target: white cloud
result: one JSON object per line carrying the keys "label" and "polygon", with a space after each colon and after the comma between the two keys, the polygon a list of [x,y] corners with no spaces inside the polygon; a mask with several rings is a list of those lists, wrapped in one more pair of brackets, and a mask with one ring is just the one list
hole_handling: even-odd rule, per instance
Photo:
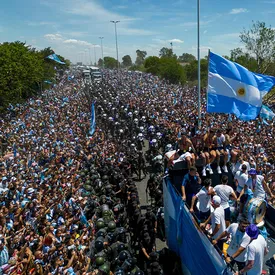
{"label": "white cloud", "polygon": [[173,43],[178,44],[176,43],[180,44],[185,42],[184,41],[179,39],[172,39],[168,40],[156,38],[153,38],[152,41],[156,42],[158,45],[157,44],[158,48],[160,44],[163,45],[167,44],[167,45],[172,42]]}
{"label": "white cloud", "polygon": [[152,31],[140,29],[131,28],[127,27],[121,27],[117,28],[117,31],[118,35],[141,35],[148,36],[157,34],[157,33]]}
{"label": "white cloud", "polygon": [[140,29],[129,26],[134,22],[142,19],[143,18],[125,16],[115,12],[109,11],[99,4],[94,0],[86,1],[88,0],[69,0],[70,4],[66,2],[66,7],[63,11],[70,14],[78,15],[86,18],[90,20],[86,24],[91,24],[96,27],[97,32],[109,30],[109,32],[113,32],[113,26],[109,21],[114,20],[120,21],[117,26],[118,35],[139,35],[141,36],[154,35],[157,33],[144,29]]}
{"label": "white cloud", "polygon": [[87,35],[88,33],[87,32],[77,31],[72,31],[70,32],[64,32],[64,34],[74,37],[82,37]]}
{"label": "white cloud", "polygon": [[203,34],[205,34],[209,31],[206,30],[204,30]]}
{"label": "white cloud", "polygon": [[172,39],[168,41],[171,43],[184,43],[184,41],[179,39]]}
{"label": "white cloud", "polygon": [[63,39],[62,35],[58,34],[47,34],[43,36],[48,40],[55,41],[62,41]]}
{"label": "white cloud", "polygon": [[232,9],[229,13],[230,14],[235,14],[246,13],[249,11],[247,9],[243,8],[234,8],[236,9]]}
{"label": "white cloud", "polygon": [[41,21],[43,22],[27,22],[27,25],[30,26],[36,27],[37,26],[43,26],[50,25],[54,25],[57,23],[51,22]]}
{"label": "white cloud", "polygon": [[111,12],[106,9],[102,6],[97,3],[93,0],[92,1],[82,0],[73,0],[75,1],[70,1],[70,3],[63,9],[68,13],[70,13],[78,15],[87,16],[91,18],[94,18],[94,21],[99,22],[114,20],[118,20],[121,21],[126,20],[130,20],[130,17],[128,17],[121,15],[117,13]]}
{"label": "white cloud", "polygon": [[43,36],[48,40],[55,42],[61,43],[62,44],[66,44],[67,47],[68,45],[75,46],[90,47],[94,47],[99,48],[100,46],[101,45],[91,43],[87,41],[75,39],[68,39],[63,36],[60,34],[47,34]]}
{"label": "white cloud", "polygon": [[68,40],[64,40],[63,43],[68,44],[75,44],[83,46],[92,46],[92,44],[86,41],[79,40],[75,39],[66,39]]}

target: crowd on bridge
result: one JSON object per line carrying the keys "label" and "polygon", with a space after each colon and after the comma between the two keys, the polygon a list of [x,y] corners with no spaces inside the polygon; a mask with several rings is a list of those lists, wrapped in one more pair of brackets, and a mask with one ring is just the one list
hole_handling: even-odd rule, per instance
{"label": "crowd on bridge", "polygon": [[[86,86],[77,74],[69,80],[66,76],[55,86],[23,104],[13,106],[0,119],[0,274],[75,274],[79,275],[110,274],[118,275],[161,274],[177,274],[176,256],[167,249],[156,251],[156,237],[165,242],[162,195],[162,174],[171,172],[177,161],[186,161],[188,170],[182,184],[182,197],[199,217],[203,227],[207,228],[208,221],[213,220],[211,236],[215,245],[240,229],[246,245],[243,250],[249,250],[252,258],[256,255],[251,249],[256,242],[265,245],[254,222],[241,215],[238,227],[231,221],[230,210],[220,211],[227,208],[230,195],[238,202],[238,213],[243,214],[245,206],[250,197],[265,199],[267,194],[271,204],[275,194],[274,159],[275,149],[273,124],[265,125],[260,119],[250,122],[243,122],[227,115],[211,115],[206,113],[206,100],[202,104],[202,125],[198,124],[196,89],[169,84],[149,74],[105,71],[103,81]],[[146,190],[150,197],[150,206],[142,210],[137,185],[149,172],[150,176]],[[235,253],[242,244],[231,242],[229,262],[238,264],[240,274],[247,265],[239,265],[247,259],[237,260]],[[96,132],[90,137],[90,104],[95,102]],[[221,183],[212,189],[211,174],[221,175]],[[229,187],[226,182],[228,173],[234,173],[236,185]],[[256,258],[247,274],[259,274],[253,271],[262,259]],[[203,161],[200,177],[194,165],[199,158]],[[163,167],[164,154],[176,150]],[[209,213],[211,203],[215,211]],[[216,215],[220,218],[216,228]],[[144,153],[147,142],[150,148]],[[201,203],[196,210],[196,200]]]}

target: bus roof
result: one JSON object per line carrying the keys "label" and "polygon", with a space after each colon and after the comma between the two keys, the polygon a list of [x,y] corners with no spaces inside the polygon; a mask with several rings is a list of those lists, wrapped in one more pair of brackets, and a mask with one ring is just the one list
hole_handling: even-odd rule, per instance
{"label": "bus roof", "polygon": [[95,70],[99,70],[99,68],[94,66],[89,66],[90,69]]}

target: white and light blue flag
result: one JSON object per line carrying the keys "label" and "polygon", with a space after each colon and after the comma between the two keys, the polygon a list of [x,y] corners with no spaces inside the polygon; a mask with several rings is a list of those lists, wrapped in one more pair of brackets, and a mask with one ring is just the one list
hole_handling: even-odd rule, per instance
{"label": "white and light blue flag", "polygon": [[95,107],[94,103],[92,103],[91,108],[91,113],[90,124],[90,128],[89,133],[90,137],[93,136],[94,132],[95,134],[96,127],[95,112]]}
{"label": "white and light blue flag", "polygon": [[266,105],[262,105],[261,111],[260,113],[260,117],[264,119],[271,120],[275,117],[275,113],[267,106]]}
{"label": "white and light blue flag", "polygon": [[60,64],[64,64],[62,65],[66,64],[66,63],[60,60],[58,56],[54,53],[55,54],[52,54],[48,56],[47,57],[47,58],[52,60]]}
{"label": "white and light blue flag", "polygon": [[253,73],[244,67],[234,62],[232,62],[220,56],[210,52],[209,55],[207,102],[207,112],[212,113],[218,113],[235,114],[238,119],[245,120],[251,120],[256,118],[260,113],[262,106],[262,99],[272,88],[275,84],[275,77]]}

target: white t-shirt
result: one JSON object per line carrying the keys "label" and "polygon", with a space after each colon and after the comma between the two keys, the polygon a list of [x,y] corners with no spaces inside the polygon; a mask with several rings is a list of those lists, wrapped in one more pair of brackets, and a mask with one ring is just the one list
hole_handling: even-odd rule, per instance
{"label": "white t-shirt", "polygon": [[2,181],[0,184],[0,194],[8,191],[9,189],[8,190],[8,185],[7,184],[3,185]]}
{"label": "white t-shirt", "polygon": [[267,244],[263,236],[259,234],[258,238],[257,239],[252,241],[248,246],[247,251],[247,260],[253,260],[254,262],[253,268],[246,273],[249,275],[260,275],[262,271],[263,265],[265,248],[267,247]]}
{"label": "white t-shirt", "polygon": [[221,184],[214,187],[214,190],[216,193],[221,199],[221,206],[225,209],[229,207],[229,203],[228,203],[230,195],[234,192],[232,187],[225,185]]}
{"label": "white t-shirt", "polygon": [[253,191],[254,197],[255,198],[263,199],[264,201],[266,194],[262,183],[264,179],[264,177],[260,175],[257,175],[255,180],[254,180],[251,178],[248,179],[246,183],[247,186]]}
{"label": "white t-shirt", "polygon": [[[240,246],[246,249],[250,242],[250,238],[244,231],[244,233],[238,230],[238,223],[232,223],[226,230],[227,232],[231,234],[231,241],[229,246],[227,250],[228,255],[231,256],[238,250]],[[239,256],[235,258],[235,260],[241,262],[245,262],[246,260],[246,250],[244,250]]]}
{"label": "white t-shirt", "polygon": [[205,212],[209,211],[210,207],[211,197],[211,195],[208,195],[208,192],[211,191],[212,187],[209,188],[209,191],[204,188],[206,187],[203,187],[196,195],[198,199],[199,205],[198,203],[198,207],[199,211],[204,212]]}
{"label": "white t-shirt", "polygon": [[222,133],[220,137],[216,136],[217,146],[218,147],[223,147],[225,141],[225,137]]}
{"label": "white t-shirt", "polygon": [[215,239],[222,233],[225,231],[226,227],[225,225],[224,210],[222,206],[217,207],[219,208],[214,209],[214,210],[211,214],[211,226],[212,232],[213,232],[216,226],[216,224],[218,224],[220,225],[220,229],[219,230],[213,237]]}
{"label": "white t-shirt", "polygon": [[234,173],[238,172],[236,171],[241,171],[242,165],[245,164],[247,168],[247,172],[248,171],[251,169],[250,166],[249,162],[244,161],[243,163],[237,162],[234,168]]}
{"label": "white t-shirt", "polygon": [[235,175],[234,179],[238,181],[238,185],[236,191],[239,193],[241,193],[242,189],[243,189],[245,184],[248,179],[248,175],[247,174],[242,172],[243,171],[237,171]]}

